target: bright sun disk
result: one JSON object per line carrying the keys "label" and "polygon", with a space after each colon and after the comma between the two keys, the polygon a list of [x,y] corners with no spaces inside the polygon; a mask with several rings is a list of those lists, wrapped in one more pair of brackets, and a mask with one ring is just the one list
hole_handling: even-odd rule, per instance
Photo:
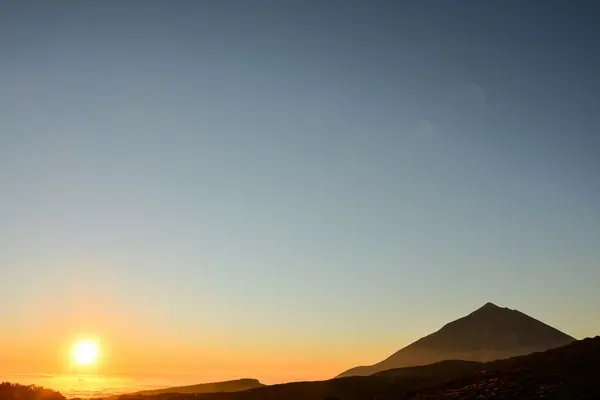
{"label": "bright sun disk", "polygon": [[80,366],[84,366],[92,364],[96,360],[98,356],[98,347],[96,343],[88,341],[83,342],[79,342],[74,345],[72,352],[72,358],[75,364]]}

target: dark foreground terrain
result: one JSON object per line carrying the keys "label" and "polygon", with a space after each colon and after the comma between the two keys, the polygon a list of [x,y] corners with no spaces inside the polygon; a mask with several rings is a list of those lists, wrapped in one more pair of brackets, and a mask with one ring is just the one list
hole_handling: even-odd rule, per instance
{"label": "dark foreground terrain", "polygon": [[409,399],[575,399],[600,399],[600,336],[593,339],[586,339],[561,348],[486,364],[485,369],[477,373],[443,383],[412,393]]}
{"label": "dark foreground terrain", "polygon": [[573,342],[566,346],[534,354],[486,363],[455,361],[446,361],[426,366],[403,368],[381,372],[375,375],[350,377],[314,382],[300,382],[268,386],[232,393],[188,394],[167,394],[152,396],[124,395],[121,400],[177,400],[336,400],[469,399],[542,399],[561,400],[600,399],[600,337]]}
{"label": "dark foreground terrain", "polygon": [[255,379],[238,379],[240,380],[235,380],[220,382],[191,385],[174,387],[162,389],[147,390],[134,393],[131,395],[143,395],[145,396],[167,394],[191,394],[225,392],[233,392],[246,390],[266,386]]}
{"label": "dark foreground terrain", "polygon": [[0,383],[0,400],[67,400],[64,396],[55,391],[32,385],[23,385],[6,382]]}

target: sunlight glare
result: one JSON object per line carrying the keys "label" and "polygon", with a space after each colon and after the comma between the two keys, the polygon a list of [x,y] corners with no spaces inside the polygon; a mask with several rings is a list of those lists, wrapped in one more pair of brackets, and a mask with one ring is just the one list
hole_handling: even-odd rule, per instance
{"label": "sunlight glare", "polygon": [[89,341],[85,341],[76,343],[73,347],[72,354],[72,358],[75,364],[80,366],[84,366],[92,364],[96,360],[98,356],[98,347],[96,343]]}

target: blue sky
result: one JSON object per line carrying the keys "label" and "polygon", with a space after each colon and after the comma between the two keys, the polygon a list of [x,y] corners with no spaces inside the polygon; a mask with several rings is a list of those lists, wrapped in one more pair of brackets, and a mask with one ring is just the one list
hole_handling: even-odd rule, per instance
{"label": "blue sky", "polygon": [[600,118],[599,6],[593,1],[498,2],[218,1],[41,2],[1,1],[0,22],[0,312],[12,319],[4,340],[35,329],[35,320],[66,320],[76,331],[97,314],[118,315],[165,330],[163,338],[194,343],[205,335],[218,335],[226,341],[259,349],[271,346],[317,353],[323,348],[365,348],[365,363],[377,361],[403,345],[490,301],[526,312],[578,337],[598,334],[600,230]]}

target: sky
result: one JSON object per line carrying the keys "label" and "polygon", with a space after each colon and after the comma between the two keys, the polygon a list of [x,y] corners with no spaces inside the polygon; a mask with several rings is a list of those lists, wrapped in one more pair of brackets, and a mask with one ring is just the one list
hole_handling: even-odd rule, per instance
{"label": "sky", "polygon": [[600,272],[600,51],[600,7],[596,1],[275,1],[0,1],[0,274],[0,373],[64,373],[67,349],[77,338],[92,337],[102,342],[104,374],[193,374],[197,381],[253,377],[269,383],[305,379],[326,379],[356,365],[371,364],[489,301],[525,312],[577,338],[599,334]]}

